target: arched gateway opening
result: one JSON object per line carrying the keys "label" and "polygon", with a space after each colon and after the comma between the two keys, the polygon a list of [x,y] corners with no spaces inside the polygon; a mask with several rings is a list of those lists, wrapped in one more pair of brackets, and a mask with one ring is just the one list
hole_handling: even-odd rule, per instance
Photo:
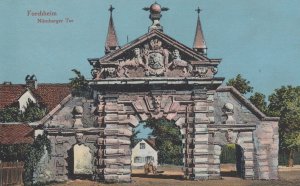
{"label": "arched gateway opening", "polygon": [[182,141],[184,138],[178,126],[177,127],[174,120],[170,121],[163,119],[149,119],[141,124],[133,130],[135,131],[133,135],[135,137],[130,141],[135,145],[132,145],[131,163],[132,167],[132,177],[147,177],[165,179],[184,179],[183,167],[184,163],[183,154],[183,148]]}
{"label": "arched gateway opening", "polygon": [[[184,161],[183,168],[185,176],[192,176],[193,173],[191,164],[193,164],[192,157],[193,149],[189,149],[193,141],[191,140],[187,141],[187,136],[192,137],[193,133],[193,119],[188,122],[187,117],[187,110],[191,110],[193,108],[191,102],[187,101],[181,104],[179,101],[175,101],[177,97],[161,90],[153,90],[149,92],[139,92],[131,95],[125,94],[114,95],[110,94],[101,96],[99,102],[98,110],[97,111],[99,115],[99,124],[105,126],[103,134],[103,140],[99,140],[98,158],[104,162],[99,165],[103,171],[103,175],[106,182],[124,182],[131,181],[132,160],[131,159],[131,143],[130,138],[132,137],[134,128],[142,121],[149,121],[153,128],[159,128],[164,125],[153,125],[159,118],[165,118],[170,121],[173,121],[171,129],[180,137],[180,139],[183,145],[184,157],[180,158]],[[163,143],[163,139],[159,139],[158,143],[161,145],[167,145],[164,148],[173,144]],[[192,95],[185,95],[186,99],[190,99]],[[178,98],[183,96],[181,93]],[[162,132],[167,129],[162,129]]]}
{"label": "arched gateway opening", "polygon": [[240,145],[230,143],[232,144],[229,144],[222,146],[222,148],[220,156],[220,171],[221,169],[220,175],[223,177],[234,177],[245,178],[245,164],[244,151]]}

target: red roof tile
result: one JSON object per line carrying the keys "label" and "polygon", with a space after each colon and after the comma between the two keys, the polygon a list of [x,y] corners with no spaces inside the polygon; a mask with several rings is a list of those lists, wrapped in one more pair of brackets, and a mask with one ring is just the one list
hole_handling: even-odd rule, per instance
{"label": "red roof tile", "polygon": [[38,100],[38,102],[44,104],[48,110],[48,112],[52,110],[54,108],[66,97],[71,93],[71,86],[68,84],[39,84],[37,89],[32,90],[33,94],[35,95]]}
{"label": "red roof tile", "polygon": [[0,124],[0,144],[29,144],[33,143],[34,139],[34,129],[27,124]]}
{"label": "red roof tile", "polygon": [[150,138],[152,139],[148,139],[144,140],[155,150],[158,151],[157,147],[156,149],[155,138]]}
{"label": "red roof tile", "polygon": [[[36,98],[37,98],[38,102],[46,106],[48,112],[50,111],[62,101],[65,97],[71,93],[71,88],[69,84],[38,84],[37,89],[33,89],[33,88],[30,89]],[[27,91],[27,89],[26,85],[22,84],[17,85],[12,84],[14,85],[0,85],[0,109],[2,109],[7,106],[10,106],[16,103],[17,103],[18,99],[21,95]]]}
{"label": "red roof tile", "polygon": [[26,92],[26,86],[24,85],[0,85],[0,109],[5,108],[3,107],[9,106],[17,102],[18,98],[25,92]]}

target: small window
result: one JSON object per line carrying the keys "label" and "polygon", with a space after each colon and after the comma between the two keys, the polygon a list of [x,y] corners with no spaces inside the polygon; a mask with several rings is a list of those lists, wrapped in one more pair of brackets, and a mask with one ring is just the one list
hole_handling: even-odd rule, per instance
{"label": "small window", "polygon": [[142,163],[143,161],[142,157],[138,157],[138,156],[134,158],[134,163]]}
{"label": "small window", "polygon": [[140,143],[140,149],[145,149],[145,143]]}
{"label": "small window", "polygon": [[152,156],[146,156],[145,160],[146,158],[145,162],[150,163],[148,162],[153,162],[154,161],[154,157]]}

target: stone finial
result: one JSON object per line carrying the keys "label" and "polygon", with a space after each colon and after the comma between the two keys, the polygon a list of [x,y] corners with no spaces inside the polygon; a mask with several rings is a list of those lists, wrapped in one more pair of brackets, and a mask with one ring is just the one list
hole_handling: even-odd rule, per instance
{"label": "stone finial", "polygon": [[234,118],[233,119],[234,111],[234,105],[231,103],[226,103],[223,107],[222,109],[223,111],[227,116],[227,121],[226,119],[225,124],[236,124],[236,122]]}
{"label": "stone finial", "polygon": [[75,106],[73,109],[72,113],[73,115],[74,121],[75,119],[74,123],[73,128],[81,128],[83,127],[82,120],[81,121],[83,114],[83,110],[82,106]]}
{"label": "stone finial", "polygon": [[156,29],[159,30],[163,31],[163,27],[160,24],[160,18],[162,17],[161,12],[164,11],[168,11],[169,9],[170,8],[162,7],[161,6],[161,5],[155,2],[156,3],[154,3],[149,7],[142,8],[144,9],[142,10],[149,11],[150,11],[150,13],[149,17],[152,21],[153,22],[151,26],[149,28],[149,33],[152,30]]}

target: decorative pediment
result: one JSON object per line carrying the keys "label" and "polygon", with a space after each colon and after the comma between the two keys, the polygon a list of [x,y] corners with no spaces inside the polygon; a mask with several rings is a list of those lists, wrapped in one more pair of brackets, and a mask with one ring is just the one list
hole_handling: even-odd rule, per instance
{"label": "decorative pediment", "polygon": [[115,51],[99,59],[90,59],[90,64],[93,65],[92,75],[95,80],[109,78],[118,78],[141,77],[157,76],[158,77],[162,76],[169,77],[213,77],[217,70],[217,66],[221,60],[210,60],[205,55],[201,55],[190,48],[180,43],[159,31],[155,30],[126,45],[122,48]]}

